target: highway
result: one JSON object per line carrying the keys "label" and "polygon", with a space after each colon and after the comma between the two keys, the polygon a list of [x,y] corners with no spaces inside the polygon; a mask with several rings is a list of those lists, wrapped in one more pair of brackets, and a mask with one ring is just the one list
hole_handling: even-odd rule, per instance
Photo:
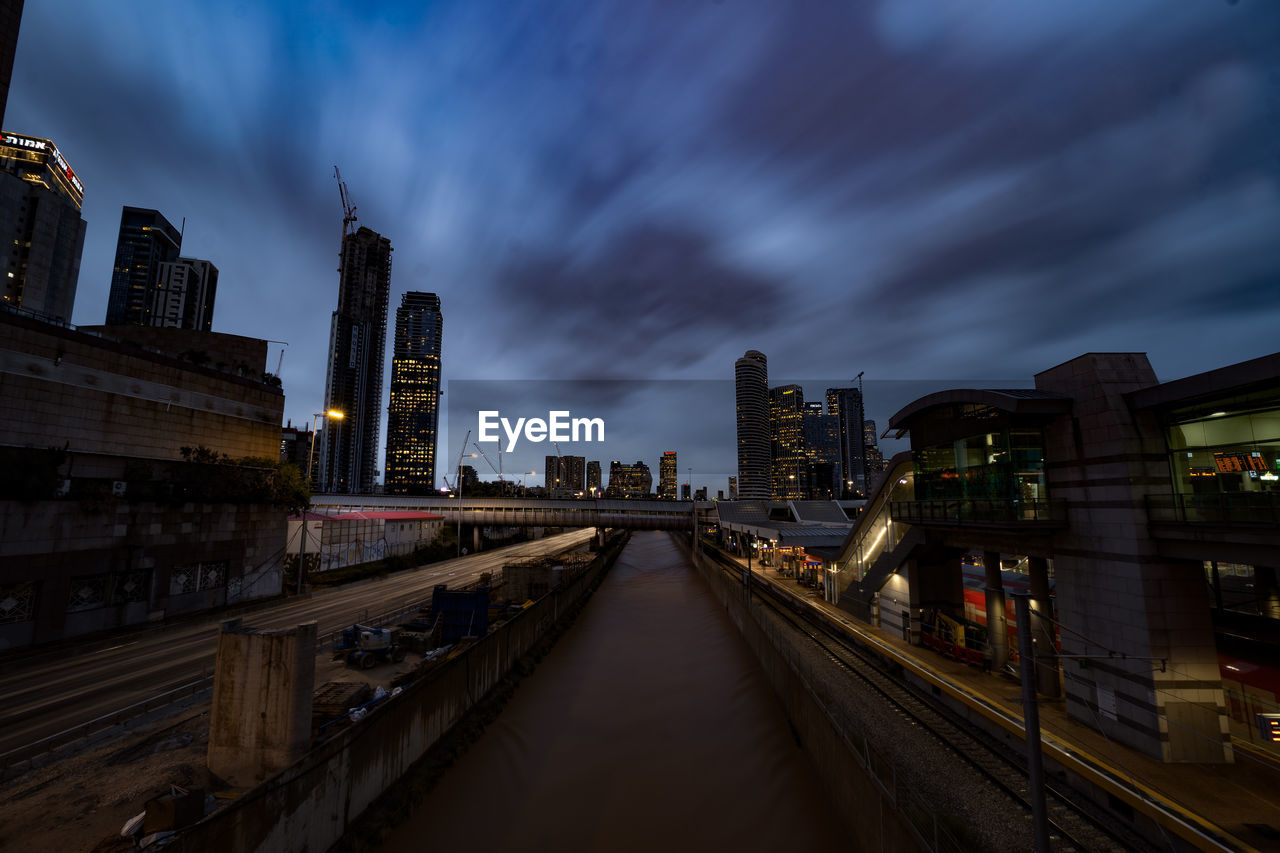
{"label": "highway", "polygon": [[[97,639],[11,659],[0,674],[0,755],[195,681],[212,673],[220,620],[232,614],[222,614],[211,618],[180,621],[169,626],[125,634],[113,642]],[[242,614],[246,628],[286,628],[315,619],[321,635],[369,617],[428,600],[434,586],[443,583],[455,587],[470,583],[487,571],[497,572],[510,558],[558,552],[587,542],[594,531],[585,529],[438,563],[383,578],[328,589]]]}

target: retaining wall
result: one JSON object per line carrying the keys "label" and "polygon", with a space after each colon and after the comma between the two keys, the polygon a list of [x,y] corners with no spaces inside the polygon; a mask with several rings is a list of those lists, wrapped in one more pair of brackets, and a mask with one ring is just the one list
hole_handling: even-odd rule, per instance
{"label": "retaining wall", "polygon": [[203,851],[329,851],[356,818],[398,779],[515,665],[592,586],[625,545],[625,535],[613,536],[587,572],[552,592],[454,658],[408,686],[399,695],[374,707],[366,718],[318,746],[306,756],[176,837],[167,849],[179,853]]}

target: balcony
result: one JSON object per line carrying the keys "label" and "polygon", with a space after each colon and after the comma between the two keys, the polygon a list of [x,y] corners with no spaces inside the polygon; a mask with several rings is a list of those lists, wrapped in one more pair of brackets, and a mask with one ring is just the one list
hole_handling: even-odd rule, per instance
{"label": "balcony", "polygon": [[1034,500],[948,499],[944,500],[897,501],[890,503],[890,513],[894,520],[920,525],[965,526],[1060,527],[1066,525],[1066,506],[1064,501],[1043,499]]}
{"label": "balcony", "polygon": [[1280,525],[1280,492],[1225,492],[1224,493],[1194,494],[1149,495],[1145,498],[1149,523],[1177,523],[1237,526]]}

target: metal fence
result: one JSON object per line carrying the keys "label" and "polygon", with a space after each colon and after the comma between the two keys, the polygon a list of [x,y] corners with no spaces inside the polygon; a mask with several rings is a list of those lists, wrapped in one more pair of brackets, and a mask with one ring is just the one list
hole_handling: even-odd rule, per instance
{"label": "metal fence", "polygon": [[1145,498],[1149,522],[1235,525],[1280,525],[1280,492],[1223,492],[1223,493],[1150,495]]}

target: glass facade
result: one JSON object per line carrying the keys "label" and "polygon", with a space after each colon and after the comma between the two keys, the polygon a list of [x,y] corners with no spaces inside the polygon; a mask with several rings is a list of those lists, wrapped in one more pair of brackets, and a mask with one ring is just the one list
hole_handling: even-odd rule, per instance
{"label": "glass facade", "polygon": [[1039,428],[1012,427],[917,449],[915,453],[916,500],[969,500],[1035,502],[1048,498],[1045,482],[1043,433]]}
{"label": "glass facade", "polygon": [[1190,410],[1174,411],[1166,424],[1166,430],[1174,492],[1183,495],[1210,495],[1238,493],[1273,494],[1280,493],[1280,398],[1267,400],[1240,400],[1223,402],[1217,411]]}

